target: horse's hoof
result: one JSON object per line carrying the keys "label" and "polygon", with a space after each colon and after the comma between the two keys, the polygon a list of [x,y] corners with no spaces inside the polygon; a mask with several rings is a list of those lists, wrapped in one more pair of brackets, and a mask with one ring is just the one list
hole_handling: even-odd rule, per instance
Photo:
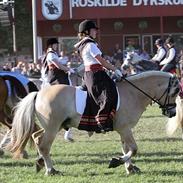
{"label": "horse's hoof", "polygon": [[22,158],[24,159],[28,159],[29,156],[28,155],[27,151],[23,150],[21,154],[22,154]]}
{"label": "horse's hoof", "polygon": [[15,154],[13,154],[13,159],[28,159],[28,154],[24,149],[23,151]]}
{"label": "horse's hoof", "polygon": [[4,154],[4,152],[1,148],[0,150],[0,156],[3,156]]}
{"label": "horse's hoof", "polygon": [[74,142],[74,139],[70,137],[66,137],[68,138],[63,138],[68,142]]}
{"label": "horse's hoof", "polygon": [[132,174],[141,173],[140,169],[136,166],[131,164],[127,169],[127,173],[128,175]]}
{"label": "horse's hoof", "polygon": [[50,176],[55,175],[63,175],[63,173],[59,171],[54,169],[53,167],[51,170],[46,172],[45,175],[49,176],[52,175]]}
{"label": "horse's hoof", "polygon": [[42,170],[44,166],[44,162],[43,158],[39,158],[36,162],[36,173],[40,172],[41,168]]}
{"label": "horse's hoof", "polygon": [[107,168],[115,168],[123,164],[124,164],[124,163],[121,158],[116,159],[118,158],[112,158],[112,159],[109,164],[109,167]]}
{"label": "horse's hoof", "polygon": [[88,131],[88,136],[90,137],[95,133],[93,131]]}

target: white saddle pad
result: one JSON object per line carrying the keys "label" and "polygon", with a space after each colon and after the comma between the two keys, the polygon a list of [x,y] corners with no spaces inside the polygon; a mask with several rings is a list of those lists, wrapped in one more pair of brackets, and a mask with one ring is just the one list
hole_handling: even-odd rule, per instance
{"label": "white saddle pad", "polygon": [[[84,112],[84,111],[86,104],[87,92],[80,89],[80,87],[76,87],[76,98],[75,96],[76,102],[76,107],[77,113],[81,114],[81,116]],[[118,99],[116,111],[118,111],[118,110],[120,106],[120,99],[118,89],[117,87]]]}

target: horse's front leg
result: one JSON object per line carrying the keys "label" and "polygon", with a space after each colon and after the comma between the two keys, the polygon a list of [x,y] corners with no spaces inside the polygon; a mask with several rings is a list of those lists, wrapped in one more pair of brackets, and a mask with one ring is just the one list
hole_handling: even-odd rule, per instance
{"label": "horse's front leg", "polygon": [[127,128],[125,128],[125,130],[124,128],[120,134],[122,146],[123,157],[122,155],[121,160],[122,161],[125,163],[125,167],[127,174],[138,173],[140,172],[140,169],[136,166],[133,164],[132,164],[131,160],[132,156],[135,156],[137,152],[137,145],[133,136],[131,129]]}
{"label": "horse's front leg", "polygon": [[[132,153],[129,153],[130,151],[126,143],[124,142],[122,142],[122,148],[123,156],[121,158],[123,162],[126,158],[127,160],[125,162],[125,167],[127,174],[138,173],[140,172],[140,170],[134,163],[133,165],[131,159],[132,155],[130,158],[129,155],[130,154]],[[133,155],[133,153],[131,154]],[[135,156],[135,153],[134,154]]]}
{"label": "horse's front leg", "polygon": [[110,163],[109,167],[113,167],[113,168],[118,166],[122,164],[125,164],[125,167],[127,174],[137,173],[140,172],[140,169],[133,164],[132,164],[131,160],[132,156],[134,156],[137,152],[137,146],[135,141],[133,137],[131,129],[126,128],[119,132],[121,139],[122,146],[122,150],[123,156],[122,156],[117,159],[118,158],[113,158]]}

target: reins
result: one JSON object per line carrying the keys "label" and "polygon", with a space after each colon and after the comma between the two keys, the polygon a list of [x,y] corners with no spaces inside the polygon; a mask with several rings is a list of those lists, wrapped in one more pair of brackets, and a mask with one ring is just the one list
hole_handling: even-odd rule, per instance
{"label": "reins", "polygon": [[[171,76],[169,79],[169,83],[167,88],[163,93],[161,97],[157,100],[158,99],[155,99],[148,94],[137,86],[124,77],[120,78],[124,80],[131,85],[142,93],[156,103],[161,107],[159,108],[165,108],[166,106],[165,107],[166,102],[168,99],[168,94],[170,90]],[[158,101],[167,93],[166,99],[165,100],[164,105],[163,105]]]}

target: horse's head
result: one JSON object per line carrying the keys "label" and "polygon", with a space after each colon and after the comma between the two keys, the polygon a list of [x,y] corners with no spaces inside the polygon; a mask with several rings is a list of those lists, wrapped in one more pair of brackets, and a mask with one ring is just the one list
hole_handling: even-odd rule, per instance
{"label": "horse's head", "polygon": [[176,76],[172,75],[169,78],[168,84],[165,89],[163,93],[159,99],[158,99],[160,106],[160,107],[162,110],[162,114],[168,116],[170,118],[176,115],[176,102],[175,102],[178,92],[179,94],[180,88],[179,81]]}
{"label": "horse's head", "polygon": [[143,60],[141,56],[137,53],[136,52],[132,52],[130,56],[131,58],[131,63],[134,64],[138,63],[139,61]]}

